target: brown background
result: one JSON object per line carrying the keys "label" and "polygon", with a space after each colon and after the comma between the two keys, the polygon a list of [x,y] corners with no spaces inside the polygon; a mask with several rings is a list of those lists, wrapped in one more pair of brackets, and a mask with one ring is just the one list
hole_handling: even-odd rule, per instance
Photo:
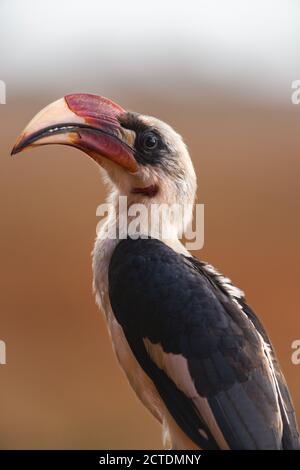
{"label": "brown background", "polygon": [[[0,284],[1,288],[0,337],[7,343],[7,365],[0,367],[0,448],[64,447],[71,448],[153,448],[161,446],[159,427],[134,396],[117,365],[110,346],[103,318],[95,305],[91,287],[92,279],[90,254],[93,244],[97,219],[95,215],[96,206],[104,199],[104,190],[95,164],[75,150],[62,147],[40,148],[11,159],[9,152],[17,133],[33,114],[50,100],[46,97],[20,97],[15,101],[0,107],[1,129],[1,250]],[[248,300],[263,320],[276,347],[298,411],[300,411],[300,367],[291,363],[291,342],[300,337],[299,302],[299,136],[298,127],[300,110],[296,107],[280,108],[258,108],[235,103],[232,98],[218,99],[218,106],[202,100],[163,104],[159,96],[137,96],[127,90],[122,104],[146,113],[155,114],[170,122],[181,131],[189,145],[199,179],[198,201],[205,203],[205,247],[198,255],[214,264],[246,291]]]}

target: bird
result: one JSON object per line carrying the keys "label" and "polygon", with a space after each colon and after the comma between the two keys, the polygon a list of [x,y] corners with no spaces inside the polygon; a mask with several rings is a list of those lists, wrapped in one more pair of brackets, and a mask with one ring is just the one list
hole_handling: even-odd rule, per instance
{"label": "bird", "polygon": [[216,450],[300,449],[299,436],[293,403],[273,346],[263,325],[246,301],[244,293],[211,265],[193,256],[180,238],[177,218],[169,219],[171,236],[165,237],[157,226],[149,226],[143,218],[138,236],[121,231],[116,237],[108,237],[108,230],[121,226],[120,219],[124,216],[131,220],[128,211],[124,215],[118,206],[118,198],[126,197],[128,208],[140,203],[149,210],[155,204],[165,204],[169,207],[175,203],[191,207],[185,218],[184,225],[191,223],[197,185],[196,173],[188,150],[181,136],[169,125],[157,118],[126,110],[108,98],[87,93],[69,94],[47,106],[32,119],[18,138],[11,155],[36,146],[52,144],[70,145],[82,151],[96,162],[108,188],[108,201],[116,209],[114,217],[108,216],[97,235],[93,252],[93,281],[97,304],[104,313],[113,347],[119,363],[136,395],[144,405],[161,424],[164,447],[179,450],[193,449]]}

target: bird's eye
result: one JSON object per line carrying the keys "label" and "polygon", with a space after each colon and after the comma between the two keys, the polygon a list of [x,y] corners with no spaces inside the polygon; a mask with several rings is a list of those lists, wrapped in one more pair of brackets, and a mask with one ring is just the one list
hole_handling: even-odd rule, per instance
{"label": "bird's eye", "polygon": [[158,143],[158,137],[152,132],[147,132],[149,133],[145,133],[142,137],[142,144],[145,150],[152,150],[157,147]]}

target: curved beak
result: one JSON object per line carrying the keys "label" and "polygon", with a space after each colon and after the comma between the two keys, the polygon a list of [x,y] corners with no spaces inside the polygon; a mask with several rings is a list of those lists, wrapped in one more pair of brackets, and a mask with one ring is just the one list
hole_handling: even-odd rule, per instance
{"label": "curved beak", "polygon": [[122,107],[103,97],[89,94],[71,94],[49,105],[37,114],[26,127],[18,139],[11,153],[13,155],[31,147],[52,144],[62,144],[76,147],[84,152],[96,161],[100,165],[103,158],[111,160],[133,174],[137,171],[137,163],[134,157],[133,145],[135,136],[133,132],[122,127],[119,121],[119,117],[126,112]]}

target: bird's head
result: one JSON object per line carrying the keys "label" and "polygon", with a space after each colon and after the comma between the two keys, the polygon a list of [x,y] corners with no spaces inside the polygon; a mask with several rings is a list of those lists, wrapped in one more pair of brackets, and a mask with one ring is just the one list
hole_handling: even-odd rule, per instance
{"label": "bird's head", "polygon": [[194,202],[196,187],[196,178],[193,166],[187,149],[180,136],[167,124],[155,118],[128,111],[106,98],[89,94],[71,94],[51,104],[38,113],[31,121],[22,133],[12,151],[13,155],[25,149],[36,146],[52,144],[62,144],[76,147],[91,157],[104,171],[114,188],[114,193],[127,196],[131,201],[145,203],[190,204]]}

